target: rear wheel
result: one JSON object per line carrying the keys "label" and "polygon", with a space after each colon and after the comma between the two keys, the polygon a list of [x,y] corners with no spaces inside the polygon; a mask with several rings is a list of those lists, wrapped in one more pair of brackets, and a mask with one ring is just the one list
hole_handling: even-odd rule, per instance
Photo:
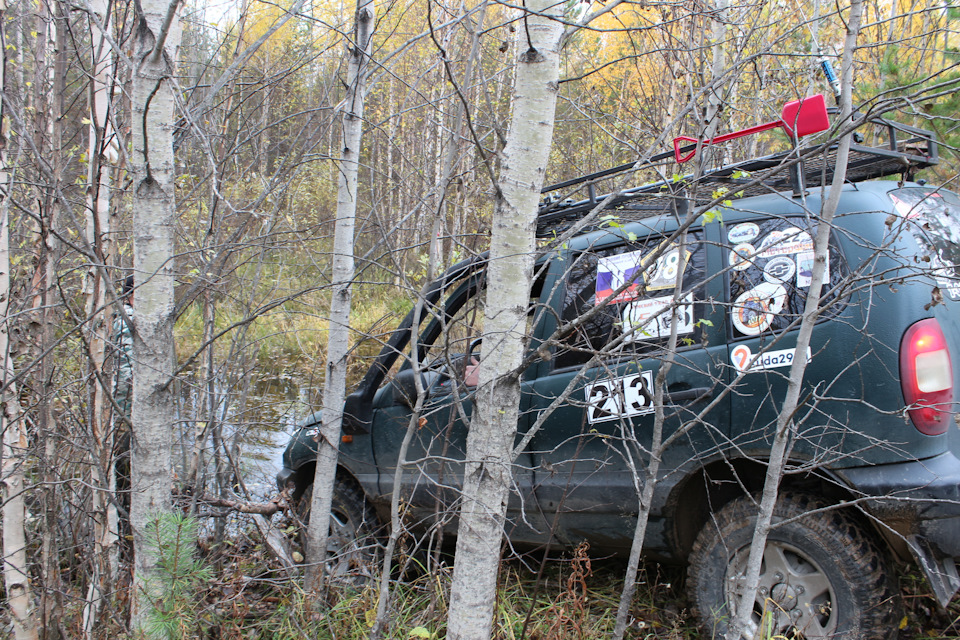
{"label": "rear wheel", "polygon": [[[331,507],[330,528],[327,543],[326,573],[332,584],[361,586],[373,580],[377,572],[380,548],[377,536],[378,528],[376,514],[368,504],[360,490],[353,485],[338,478],[335,484]],[[313,490],[312,482],[302,493],[296,505],[296,512],[302,530],[309,521]],[[301,533],[301,546],[305,538]]]}
{"label": "rear wheel", "polygon": [[[743,632],[744,637],[753,637],[762,630],[764,637],[865,639],[895,636],[899,602],[882,554],[854,520],[837,510],[810,512],[825,505],[803,495],[783,495],[775,508],[772,524],[783,523],[770,531],[761,566],[760,588],[752,608],[751,626]],[[726,633],[728,623],[734,616],[734,595],[743,578],[756,521],[756,504],[748,498],[741,498],[725,506],[698,536],[690,557],[688,591],[695,612],[705,631],[718,639]]]}

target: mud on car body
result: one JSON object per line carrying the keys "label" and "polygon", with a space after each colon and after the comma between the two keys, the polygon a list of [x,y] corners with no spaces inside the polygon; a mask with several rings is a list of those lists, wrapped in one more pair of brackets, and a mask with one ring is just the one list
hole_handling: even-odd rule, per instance
{"label": "mud on car body", "polygon": [[[960,201],[954,193],[917,183],[872,179],[936,161],[933,137],[912,130],[885,149],[853,146],[856,159],[833,223],[821,312],[807,353],[797,353],[797,331],[810,283],[817,218],[829,184],[830,148],[815,172],[777,171],[784,157],[766,157],[706,174],[716,182],[750,182],[733,176],[768,171],[729,204],[683,228],[664,184],[644,185],[614,202],[618,222],[549,248],[539,260],[528,325],[532,363],[523,374],[519,439],[546,416],[515,463],[516,494],[508,507],[507,534],[515,547],[570,547],[586,539],[597,553],[627,553],[637,514],[636,476],[651,441],[654,388],[675,309],[679,347],[664,386],[664,435],[683,434],[664,452],[645,541],[645,552],[656,559],[688,563],[691,606],[710,633],[721,633],[730,614],[727,604],[742,574],[779,408],[794,358],[807,358],[802,405],[767,547],[754,620],[769,612],[774,631],[808,637],[887,637],[898,620],[894,564],[915,562],[944,606],[960,588],[955,559],[960,557],[960,463],[948,449],[960,372]],[[400,487],[393,485],[400,446],[417,396],[409,346],[414,311],[402,322],[347,402],[337,490],[389,521],[390,496],[402,491],[413,532],[426,537],[439,526],[456,535],[454,514],[472,402],[466,372],[482,359],[483,257],[453,266],[426,294],[417,355],[426,396]],[[277,483],[300,496],[312,483],[319,413],[312,415],[291,439]],[[566,321],[588,317],[559,340],[554,334]],[[589,201],[565,201],[566,210],[600,200],[591,194]],[[548,216],[565,211],[547,202],[542,211]],[[701,203],[687,192],[684,206]],[[364,515],[341,513],[337,522]],[[917,156],[917,137],[928,151]]]}

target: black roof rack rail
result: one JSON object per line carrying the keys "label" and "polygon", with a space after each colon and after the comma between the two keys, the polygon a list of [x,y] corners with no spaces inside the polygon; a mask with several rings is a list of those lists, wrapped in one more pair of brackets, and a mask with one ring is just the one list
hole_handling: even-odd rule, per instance
{"label": "black roof rack rail", "polygon": [[[917,170],[938,164],[938,146],[934,132],[875,117],[858,130],[848,158],[846,178],[848,182],[858,182],[898,174],[909,180]],[[728,192],[744,197],[799,188],[795,168],[799,152],[801,159],[804,188],[816,188],[831,184],[836,163],[837,143],[820,146],[791,150],[728,165],[703,173],[695,185],[730,185]],[[662,162],[663,167],[676,166],[673,149],[645,160],[621,165],[547,186],[541,192],[545,196],[539,207],[537,234],[542,238],[558,232],[566,225],[581,218],[610,196],[611,191],[598,193],[597,185],[616,176],[651,168]],[[668,196],[675,179],[650,182],[616,192],[605,209],[620,209],[625,218],[649,217],[671,212],[672,205]],[[680,180],[694,196],[698,207],[714,200],[715,188],[693,188],[694,175],[686,175]],[[697,145],[687,145],[680,152],[692,151]],[[872,145],[864,144],[868,136]]]}

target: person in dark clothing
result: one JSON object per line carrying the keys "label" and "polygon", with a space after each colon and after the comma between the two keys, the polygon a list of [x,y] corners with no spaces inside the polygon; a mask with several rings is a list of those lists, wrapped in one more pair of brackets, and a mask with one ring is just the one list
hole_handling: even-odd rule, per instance
{"label": "person in dark clothing", "polygon": [[134,288],[134,280],[131,274],[124,281],[120,301],[123,305],[122,310],[114,315],[113,326],[113,343],[115,358],[115,372],[113,388],[113,396],[120,415],[114,415],[113,421],[114,449],[114,466],[117,504],[121,511],[119,520],[120,546],[121,559],[132,560],[131,532],[129,522],[131,476],[130,452],[131,442],[130,420],[132,405],[132,387],[133,335],[132,328]]}

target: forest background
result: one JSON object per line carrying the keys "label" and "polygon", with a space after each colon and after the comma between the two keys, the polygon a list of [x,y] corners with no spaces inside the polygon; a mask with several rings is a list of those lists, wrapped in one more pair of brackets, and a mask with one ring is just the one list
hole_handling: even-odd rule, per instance
{"label": "forest background", "polygon": [[[356,7],[338,2],[245,2],[225,9],[187,2],[172,25],[180,39],[172,76],[175,201],[173,277],[175,332],[174,492],[184,511],[197,518],[209,563],[196,571],[218,585],[207,600],[175,613],[201,627],[228,612],[235,622],[251,611],[282,626],[259,607],[296,601],[290,590],[272,591],[272,577],[247,583],[243,545],[252,544],[248,517],[232,514],[225,502],[259,500],[245,487],[245,465],[318,405],[324,379],[339,146],[349,40]],[[7,1],[3,10],[3,213],[9,262],[3,330],[7,338],[3,384],[5,506],[15,497],[25,500],[24,569],[31,578],[43,637],[114,637],[127,623],[123,545],[109,539],[118,531],[113,468],[125,422],[113,394],[120,284],[134,271],[133,131],[140,113],[132,108],[138,3]],[[412,0],[379,5],[368,74],[359,181],[348,380],[355,382],[425,283],[447,266],[488,248],[496,173],[509,122],[523,8],[507,3],[452,3]],[[569,33],[563,50],[556,124],[546,182],[556,182],[664,151],[672,137],[738,129],[777,118],[784,102],[831,89],[819,70],[822,58],[838,62],[846,26],[840,8],[817,0],[718,3],[632,2],[564,5],[569,26],[590,14],[590,24]],[[858,109],[934,130],[943,144],[941,162],[922,177],[957,190],[960,96],[943,88],[957,79],[960,11],[947,2],[928,0],[866,1],[854,76],[854,103]],[[774,132],[730,144],[712,156],[715,164],[785,149],[785,139]],[[635,172],[633,185],[679,172],[675,166]],[[9,478],[20,475],[25,484],[12,492]]]}

